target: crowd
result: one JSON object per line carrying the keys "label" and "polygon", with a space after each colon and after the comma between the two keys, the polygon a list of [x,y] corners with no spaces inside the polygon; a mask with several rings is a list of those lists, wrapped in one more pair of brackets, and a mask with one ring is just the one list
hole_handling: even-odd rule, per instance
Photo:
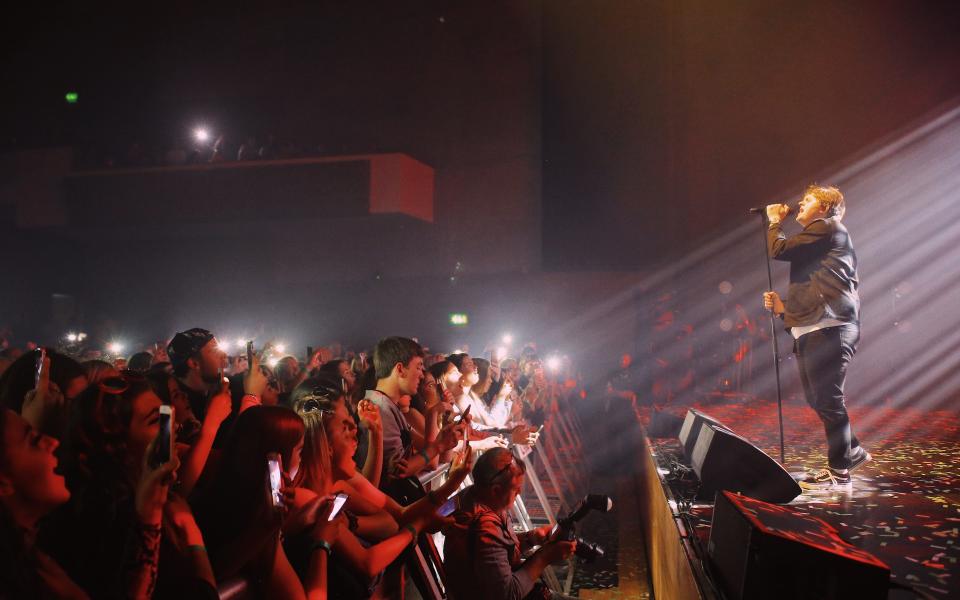
{"label": "crowd", "polygon": [[[166,344],[119,361],[97,359],[81,362],[57,349],[6,350],[0,366],[0,598],[213,598],[238,587],[251,598],[402,598],[413,549],[424,534],[442,531],[447,539],[443,568],[450,598],[543,598],[551,592],[536,581],[548,564],[569,558],[576,542],[550,539],[549,526],[516,536],[506,512],[524,483],[523,455],[536,442],[547,411],[557,410],[560,385],[547,376],[533,348],[502,361],[462,353],[428,355],[416,341],[398,336],[381,339],[372,352],[338,356],[326,347],[302,358],[284,355],[270,369],[252,346],[238,356],[226,356],[211,331],[193,329],[178,333]],[[424,489],[417,474],[446,467],[446,477]],[[471,473],[473,485],[460,489]]]}

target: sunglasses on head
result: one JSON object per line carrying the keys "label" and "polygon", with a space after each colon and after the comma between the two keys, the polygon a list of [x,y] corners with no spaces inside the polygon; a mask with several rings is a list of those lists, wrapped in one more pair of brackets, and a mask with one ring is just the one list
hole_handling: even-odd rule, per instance
{"label": "sunglasses on head", "polygon": [[121,394],[125,392],[129,389],[131,384],[145,382],[146,378],[144,374],[138,371],[125,369],[120,371],[119,375],[106,378],[97,384],[101,394],[107,393],[112,394]]}
{"label": "sunglasses on head", "polygon": [[502,476],[510,470],[512,466],[516,465],[521,472],[521,473],[525,473],[526,467],[524,463],[517,460],[516,456],[511,453],[511,460],[502,468],[486,481],[486,485],[492,485]]}

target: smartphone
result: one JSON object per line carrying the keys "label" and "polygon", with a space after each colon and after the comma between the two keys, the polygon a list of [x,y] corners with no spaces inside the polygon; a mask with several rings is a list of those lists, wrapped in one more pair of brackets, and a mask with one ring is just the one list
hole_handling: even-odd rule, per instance
{"label": "smartphone", "polygon": [[544,424],[541,424],[536,431],[537,434],[541,433],[544,428]]}
{"label": "smartphone", "polygon": [[348,497],[347,493],[339,493],[335,495],[333,502],[333,508],[328,518],[328,521],[333,521],[339,513],[345,504]]}
{"label": "smartphone", "polygon": [[267,490],[272,508],[282,508],[284,505],[283,495],[281,490],[282,486],[282,461],[279,453],[269,453],[266,455],[267,461]]}
{"label": "smartphone", "polygon": [[473,405],[467,405],[469,406],[465,409],[461,415],[460,420],[462,421],[468,417],[470,413],[472,406]]}
{"label": "smartphone", "polygon": [[314,350],[312,346],[307,346],[306,349],[306,359],[308,363],[311,360],[313,356]]}
{"label": "smartphone", "polygon": [[41,376],[46,358],[46,351],[45,347],[40,347],[36,349],[37,357],[36,356],[35,374],[35,382],[34,389],[37,389],[39,387]]}
{"label": "smartphone", "polygon": [[168,405],[161,405],[159,408],[159,430],[154,447],[154,451],[151,460],[151,466],[155,468],[170,461],[173,449],[173,435],[172,431],[174,410],[172,406]]}
{"label": "smartphone", "polygon": [[248,369],[252,368],[253,362],[253,340],[247,342],[246,346],[246,350]]}
{"label": "smartphone", "polygon": [[446,517],[455,512],[457,505],[457,499],[458,495],[455,495],[450,498],[442,505],[438,508],[437,513],[439,516]]}

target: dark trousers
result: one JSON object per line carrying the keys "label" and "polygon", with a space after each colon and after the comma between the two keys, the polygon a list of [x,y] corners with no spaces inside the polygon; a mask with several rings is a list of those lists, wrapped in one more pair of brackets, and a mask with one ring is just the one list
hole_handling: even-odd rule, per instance
{"label": "dark trousers", "polygon": [[828,464],[835,469],[846,469],[852,464],[851,459],[859,453],[859,442],[852,431],[844,399],[844,384],[848,365],[856,350],[860,335],[859,326],[853,323],[819,330],[802,335],[795,343],[801,380],[808,404],[815,410],[824,425],[828,447]]}

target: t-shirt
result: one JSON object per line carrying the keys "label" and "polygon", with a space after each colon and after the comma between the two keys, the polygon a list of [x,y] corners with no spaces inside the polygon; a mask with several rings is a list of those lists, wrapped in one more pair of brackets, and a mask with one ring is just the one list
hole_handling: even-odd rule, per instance
{"label": "t-shirt", "polygon": [[381,487],[388,481],[392,462],[397,459],[406,457],[412,445],[412,440],[410,432],[411,428],[400,409],[390,398],[381,392],[374,390],[367,390],[365,398],[375,404],[379,410],[383,433],[383,466],[381,476]]}

